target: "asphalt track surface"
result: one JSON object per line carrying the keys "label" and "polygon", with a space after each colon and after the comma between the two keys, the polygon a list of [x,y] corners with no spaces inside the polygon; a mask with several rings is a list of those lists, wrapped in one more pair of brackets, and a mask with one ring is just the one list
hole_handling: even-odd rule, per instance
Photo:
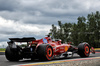
{"label": "asphalt track surface", "polygon": [[[11,62],[6,59],[5,55],[0,55],[0,66],[17,66],[15,65],[19,66],[21,63],[21,65],[26,64],[33,64],[34,66],[34,63],[42,63],[46,64],[43,62],[48,62],[46,63],[51,62],[49,63],[53,62],[64,61],[75,60],[79,59],[83,59],[85,58],[80,58],[80,56],[76,54],[75,54],[72,59],[71,57],[66,58],[60,57],[62,58],[56,58],[50,61],[43,61],[37,60],[31,61],[33,60],[27,59],[21,60],[17,62]],[[89,54],[91,55],[87,58],[85,59],[91,59],[92,58],[99,57],[100,59],[100,52],[95,53],[97,54]],[[2,54],[1,51],[0,53]],[[36,66],[36,65],[35,64],[35,66]]]}

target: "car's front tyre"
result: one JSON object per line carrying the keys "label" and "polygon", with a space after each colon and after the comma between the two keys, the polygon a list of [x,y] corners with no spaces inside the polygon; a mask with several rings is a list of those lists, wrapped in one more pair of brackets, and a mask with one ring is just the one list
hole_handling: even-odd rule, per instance
{"label": "car's front tyre", "polygon": [[78,54],[82,57],[89,57],[90,53],[90,47],[88,43],[84,42],[85,43],[80,43],[78,46]]}

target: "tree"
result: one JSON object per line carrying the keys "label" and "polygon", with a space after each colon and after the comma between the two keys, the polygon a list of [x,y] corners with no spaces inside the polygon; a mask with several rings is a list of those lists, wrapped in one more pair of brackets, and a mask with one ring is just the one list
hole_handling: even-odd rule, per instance
{"label": "tree", "polygon": [[97,11],[96,13],[88,14],[87,19],[88,17],[88,23],[87,21],[88,26],[89,36],[89,41],[87,42],[89,42],[91,46],[97,47],[100,43],[100,37],[99,39],[100,35],[100,31],[99,33],[100,29],[99,27],[100,25],[99,26],[100,20],[100,13]]}
{"label": "tree", "polygon": [[85,21],[86,23],[86,18],[82,16],[83,17],[79,17],[77,18],[78,22],[77,24],[74,23],[72,27],[71,35],[72,39],[72,42],[76,45],[77,45],[81,42],[87,41],[86,40],[86,33],[85,35],[86,30],[86,26]]}
{"label": "tree", "polygon": [[57,28],[53,23],[52,28],[51,30],[50,28],[50,34],[53,34],[53,38],[57,39],[61,39],[62,40],[62,44],[63,43],[71,41],[74,45],[78,45],[79,43],[83,41],[84,42],[88,42],[91,46],[96,47],[100,47],[100,15],[99,11],[96,11],[96,13],[92,13],[87,15],[87,18],[83,17],[85,16],[80,17],[80,16],[76,19],[78,20],[77,23],[68,23],[62,24],[61,21],[58,21],[58,24],[59,28]]}
{"label": "tree", "polygon": [[74,23],[72,26],[71,35],[71,41],[72,41],[74,45],[78,45],[78,29],[77,24]]}
{"label": "tree", "polygon": [[50,29],[50,33],[48,34],[53,34],[53,38],[56,39],[61,39],[62,41],[62,43],[64,43],[68,41],[70,39],[69,34],[71,26],[71,23],[68,23],[62,24],[61,21],[58,21],[59,28],[57,30],[56,26],[52,25],[52,29]]}
{"label": "tree", "polygon": [[56,25],[55,27],[53,23],[52,25],[52,29],[50,29],[50,31],[49,35],[53,34],[52,35],[52,38],[57,38],[57,30]]}

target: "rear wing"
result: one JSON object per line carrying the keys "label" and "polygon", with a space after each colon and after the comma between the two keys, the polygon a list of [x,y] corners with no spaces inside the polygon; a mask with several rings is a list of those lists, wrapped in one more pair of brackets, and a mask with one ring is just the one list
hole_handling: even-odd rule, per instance
{"label": "rear wing", "polygon": [[25,37],[21,38],[10,38],[8,39],[14,42],[26,42],[33,41],[37,40],[33,37]]}

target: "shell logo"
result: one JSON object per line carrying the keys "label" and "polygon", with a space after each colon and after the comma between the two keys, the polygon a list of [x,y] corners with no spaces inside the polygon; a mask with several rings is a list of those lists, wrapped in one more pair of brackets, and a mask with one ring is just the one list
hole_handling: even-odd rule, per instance
{"label": "shell logo", "polygon": [[65,45],[65,51],[69,50],[68,49],[67,45],[66,47]]}

